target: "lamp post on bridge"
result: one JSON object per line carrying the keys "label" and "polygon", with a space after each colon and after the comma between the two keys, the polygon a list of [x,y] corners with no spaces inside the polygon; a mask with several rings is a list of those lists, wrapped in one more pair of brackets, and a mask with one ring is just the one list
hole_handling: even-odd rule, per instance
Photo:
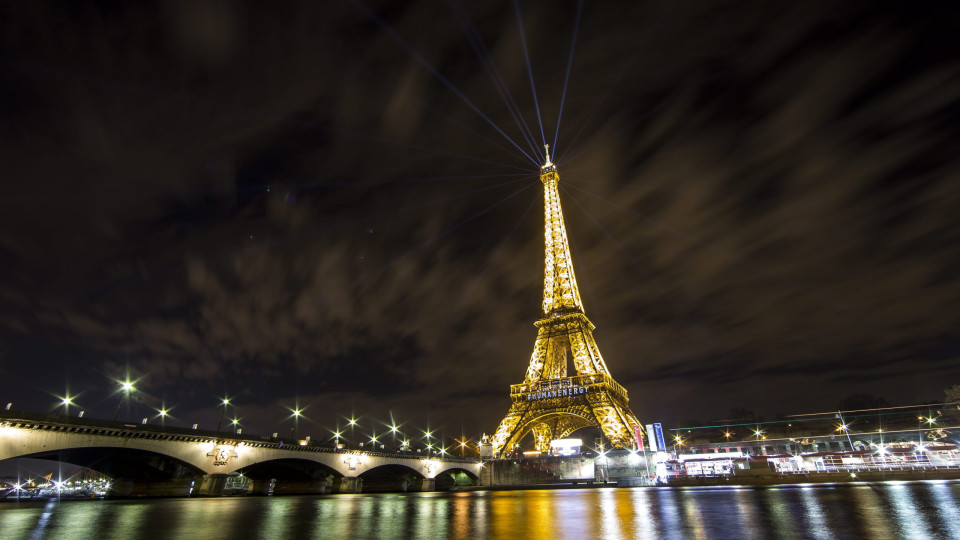
{"label": "lamp post on bridge", "polygon": [[69,415],[69,406],[73,404],[72,398],[68,395],[67,395],[61,399],[61,415]]}
{"label": "lamp post on bridge", "polygon": [[301,415],[302,411],[298,406],[292,412],[294,419],[294,439],[298,441],[298,435],[299,431],[298,427],[299,423],[299,419]]}
{"label": "lamp post on bridge", "polygon": [[396,449],[396,443],[397,439],[398,427],[393,416],[391,412],[391,422],[389,427],[392,435],[392,446],[395,451]]}
{"label": "lamp post on bridge", "polygon": [[350,430],[349,448],[353,449],[354,439],[354,430],[357,423],[357,419],[352,416],[348,419],[348,423]]}
{"label": "lamp post on bridge", "polygon": [[222,409],[221,410],[220,419],[219,417],[217,432],[219,433],[221,429],[222,423],[225,413],[227,407],[230,403],[229,397],[225,395],[221,402]]}
{"label": "lamp post on bridge", "polygon": [[134,384],[128,379],[121,383],[121,396],[117,406],[113,420],[116,421],[118,417],[121,405],[125,397],[127,397],[130,392],[135,390]]}
{"label": "lamp post on bridge", "polygon": [[432,441],[431,443],[432,432],[428,427],[426,431],[424,431],[424,436],[427,441],[426,447],[427,451],[427,455],[430,456],[433,448]]}

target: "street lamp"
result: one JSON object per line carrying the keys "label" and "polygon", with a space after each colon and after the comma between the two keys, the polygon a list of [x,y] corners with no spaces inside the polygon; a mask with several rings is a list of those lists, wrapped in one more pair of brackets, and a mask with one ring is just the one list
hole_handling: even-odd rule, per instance
{"label": "street lamp", "polygon": [[396,437],[398,432],[398,428],[395,422],[392,421],[390,426],[389,428],[393,438],[393,445],[396,446]]}
{"label": "street lamp", "polygon": [[339,440],[341,436],[341,432],[339,429],[339,425],[337,429],[337,430],[333,432],[335,439],[335,448],[339,450],[340,446]]}
{"label": "street lamp", "polygon": [[118,417],[120,408],[124,398],[128,396],[130,392],[135,391],[134,384],[127,378],[126,380],[120,383],[121,396],[117,406],[113,420],[116,421]]}
{"label": "street lamp", "polygon": [[163,407],[157,411],[161,420],[161,425],[165,427],[165,418],[168,416],[169,412],[165,407]]}
{"label": "street lamp", "polygon": [[74,404],[71,397],[68,395],[61,399],[61,412],[64,416],[69,414],[68,407]]}
{"label": "street lamp", "polygon": [[432,442],[431,444],[432,431],[428,428],[427,430],[423,432],[424,436],[427,441],[427,443],[426,447],[428,451],[428,457],[433,447]]}
{"label": "street lamp", "polygon": [[354,430],[357,423],[358,419],[354,417],[348,418],[348,425],[350,429],[350,433],[349,446],[351,449],[353,446],[354,434]]}
{"label": "street lamp", "polygon": [[218,427],[217,431],[220,432],[220,431],[227,406],[231,403],[229,397],[225,395],[221,402],[222,408],[220,417],[218,423]]}
{"label": "street lamp", "polygon": [[298,427],[299,419],[303,411],[297,406],[292,412],[294,419],[295,423],[294,428],[294,438],[298,440]]}

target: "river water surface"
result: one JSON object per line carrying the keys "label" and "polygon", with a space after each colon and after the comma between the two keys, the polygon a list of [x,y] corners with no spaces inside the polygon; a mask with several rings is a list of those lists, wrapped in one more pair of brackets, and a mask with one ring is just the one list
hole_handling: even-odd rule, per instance
{"label": "river water surface", "polygon": [[0,503],[0,536],[3,540],[53,538],[69,540],[187,538],[207,540],[253,538],[276,539],[315,538],[376,538],[380,539],[435,538],[547,538],[552,539],[633,538],[960,538],[960,482],[920,482],[747,488],[627,488],[437,493],[214,498]]}

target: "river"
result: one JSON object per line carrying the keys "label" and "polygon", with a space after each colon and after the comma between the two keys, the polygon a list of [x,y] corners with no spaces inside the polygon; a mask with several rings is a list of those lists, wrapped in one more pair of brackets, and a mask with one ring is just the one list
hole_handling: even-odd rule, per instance
{"label": "river", "polygon": [[75,540],[188,538],[207,540],[253,538],[275,539],[324,538],[343,540],[350,538],[404,539],[411,538],[539,538],[557,539],[628,538],[825,538],[960,538],[960,482],[918,482],[749,488],[625,488],[394,494],[354,494],[310,496],[24,502],[0,502],[0,537],[5,540],[50,538]]}

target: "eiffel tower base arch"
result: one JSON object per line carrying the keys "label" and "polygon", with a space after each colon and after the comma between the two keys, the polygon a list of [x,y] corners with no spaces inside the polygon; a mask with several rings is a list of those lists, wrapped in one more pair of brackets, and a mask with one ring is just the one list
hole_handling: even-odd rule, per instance
{"label": "eiffel tower base arch", "polygon": [[514,385],[513,402],[493,438],[494,445],[493,454],[498,457],[518,446],[532,432],[536,451],[547,452],[553,440],[564,438],[578,430],[590,426],[598,428],[614,447],[633,447],[636,443],[633,427],[640,424],[623,399],[617,395],[618,386],[606,373],[587,376],[577,376],[551,380],[532,385]]}

